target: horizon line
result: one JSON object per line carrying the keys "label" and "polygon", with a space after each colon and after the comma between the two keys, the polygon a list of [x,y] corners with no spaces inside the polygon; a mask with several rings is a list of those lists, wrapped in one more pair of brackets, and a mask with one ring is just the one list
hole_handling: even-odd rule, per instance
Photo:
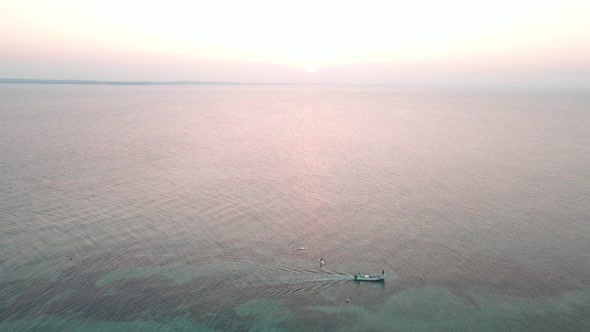
{"label": "horizon line", "polygon": [[100,80],[63,79],[33,79],[11,78],[0,78],[0,83],[27,84],[68,84],[91,85],[327,85],[320,83],[315,84],[301,83],[265,83],[243,82],[210,81],[183,80],[161,81],[148,81],[142,80],[138,81],[132,80],[134,81]]}
{"label": "horizon line", "polygon": [[578,88],[530,86],[472,85],[457,85],[427,84],[373,83],[305,83],[249,82],[213,81],[180,80],[164,81],[157,81],[135,80],[131,81],[103,80],[61,79],[38,79],[16,78],[0,78],[0,84],[23,84],[74,85],[101,85],[124,86],[190,86],[206,85],[263,86],[364,86],[368,87],[375,86],[405,88],[413,89],[418,88],[450,89],[451,90],[463,89],[472,90],[479,90],[483,89],[495,91],[515,91],[513,90],[532,92],[561,92],[590,93],[589,88]]}

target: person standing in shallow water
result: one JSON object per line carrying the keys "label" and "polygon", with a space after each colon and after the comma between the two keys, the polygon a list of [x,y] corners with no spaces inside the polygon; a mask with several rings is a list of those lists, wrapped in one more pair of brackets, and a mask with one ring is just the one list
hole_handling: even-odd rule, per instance
{"label": "person standing in shallow water", "polygon": [[384,270],[382,270],[382,276],[384,276]]}

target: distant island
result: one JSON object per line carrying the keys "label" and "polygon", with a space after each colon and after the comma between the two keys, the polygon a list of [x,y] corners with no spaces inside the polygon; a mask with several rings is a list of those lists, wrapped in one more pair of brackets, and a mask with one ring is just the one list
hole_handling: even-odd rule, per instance
{"label": "distant island", "polygon": [[[111,81],[89,80],[74,80],[66,79],[62,80],[52,79],[24,79],[4,78],[0,78],[0,83],[17,84],[66,84],[89,85],[266,85],[262,83],[251,83],[229,82],[194,81]],[[268,83],[274,85],[283,85],[285,84]]]}

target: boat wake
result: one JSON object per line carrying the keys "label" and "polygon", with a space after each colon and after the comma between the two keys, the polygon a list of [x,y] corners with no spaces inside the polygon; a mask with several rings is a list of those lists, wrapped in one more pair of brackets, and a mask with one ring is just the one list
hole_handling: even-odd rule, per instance
{"label": "boat wake", "polygon": [[319,275],[300,276],[294,277],[288,277],[281,283],[292,284],[296,284],[316,282],[331,281],[335,281],[354,280],[354,277],[350,275],[334,274],[323,274]]}
{"label": "boat wake", "polygon": [[272,282],[267,283],[256,288],[251,295],[259,297],[269,297],[286,295],[296,293],[306,292],[327,289],[337,287],[354,279],[353,276],[337,274],[322,274],[324,275],[293,276],[278,278]]}

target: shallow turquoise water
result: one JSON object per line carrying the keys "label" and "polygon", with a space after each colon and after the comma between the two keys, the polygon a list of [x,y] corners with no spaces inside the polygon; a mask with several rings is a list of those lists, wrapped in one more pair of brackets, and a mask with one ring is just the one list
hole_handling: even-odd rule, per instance
{"label": "shallow turquoise water", "polygon": [[[590,326],[590,141],[590,95],[403,91],[384,87],[163,86],[159,87],[0,85],[0,298],[0,330],[97,331],[361,330],[535,330],[587,330]],[[387,275],[385,283],[356,283],[350,276],[357,272],[378,273],[384,269]],[[328,262],[321,268],[317,258],[322,257]]]}

